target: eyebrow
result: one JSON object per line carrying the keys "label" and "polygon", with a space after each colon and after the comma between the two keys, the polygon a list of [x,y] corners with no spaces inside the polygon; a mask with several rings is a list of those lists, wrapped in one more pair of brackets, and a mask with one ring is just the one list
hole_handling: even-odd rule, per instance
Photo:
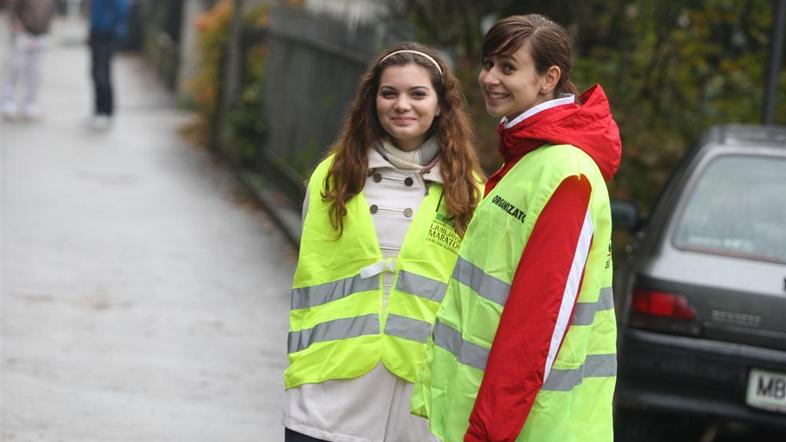
{"label": "eyebrow", "polygon": [[[407,89],[410,90],[415,90],[419,89],[432,90],[432,87],[425,85],[417,85]],[[382,86],[381,84],[379,89],[383,89],[386,88],[394,90],[399,90],[393,86],[383,84]]]}
{"label": "eyebrow", "polygon": [[482,56],[482,60],[486,60],[488,59],[495,58],[501,61],[512,61],[517,63],[521,62],[516,58],[514,56],[516,52],[508,54],[504,54],[499,52],[495,52],[490,54],[485,54]]}
{"label": "eyebrow", "polygon": [[497,58],[501,61],[510,61],[515,63],[519,63],[519,60],[514,57],[512,53],[511,55],[497,55]]}

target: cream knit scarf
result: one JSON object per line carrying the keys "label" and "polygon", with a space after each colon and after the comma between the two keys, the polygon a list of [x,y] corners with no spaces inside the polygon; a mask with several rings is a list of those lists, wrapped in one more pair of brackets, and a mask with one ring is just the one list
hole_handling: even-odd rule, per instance
{"label": "cream knit scarf", "polygon": [[435,159],[439,150],[439,145],[436,137],[431,137],[426,140],[417,148],[411,151],[403,151],[391,143],[389,139],[385,138],[375,145],[376,150],[388,161],[394,166],[399,169],[406,170],[421,170]]}

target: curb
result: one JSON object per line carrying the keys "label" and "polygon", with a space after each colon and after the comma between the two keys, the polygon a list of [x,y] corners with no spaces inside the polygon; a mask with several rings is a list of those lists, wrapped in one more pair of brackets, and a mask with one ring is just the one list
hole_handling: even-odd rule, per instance
{"label": "curb", "polygon": [[301,213],[284,194],[273,189],[274,185],[267,180],[261,175],[246,171],[241,170],[234,165],[230,165],[232,172],[260,203],[276,224],[290,243],[298,250],[302,231],[301,220]]}

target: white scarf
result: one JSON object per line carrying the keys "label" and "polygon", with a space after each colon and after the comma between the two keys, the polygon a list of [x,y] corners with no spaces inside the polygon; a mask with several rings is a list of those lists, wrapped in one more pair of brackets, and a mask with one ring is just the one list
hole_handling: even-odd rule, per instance
{"label": "white scarf", "polygon": [[375,149],[388,161],[396,168],[404,170],[416,170],[420,171],[435,159],[439,150],[439,145],[436,137],[431,137],[426,140],[417,148],[411,151],[404,151],[395,146],[385,137],[375,145]]}

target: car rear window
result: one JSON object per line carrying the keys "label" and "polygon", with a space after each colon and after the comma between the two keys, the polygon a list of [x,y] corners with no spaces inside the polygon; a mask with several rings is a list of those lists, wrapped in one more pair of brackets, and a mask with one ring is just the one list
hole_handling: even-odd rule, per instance
{"label": "car rear window", "polygon": [[704,168],[691,194],[675,233],[674,244],[678,249],[782,263],[786,263],[786,158],[770,156],[740,155],[728,155],[716,157]]}

